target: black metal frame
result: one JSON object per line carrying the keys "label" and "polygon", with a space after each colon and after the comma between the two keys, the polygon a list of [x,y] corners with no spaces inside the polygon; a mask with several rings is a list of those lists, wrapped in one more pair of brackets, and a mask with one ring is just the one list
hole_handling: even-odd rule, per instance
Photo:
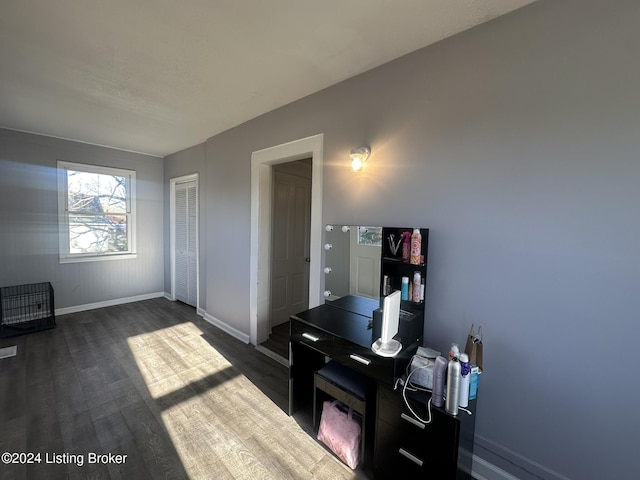
{"label": "black metal frame", "polygon": [[54,292],[52,285],[48,282],[39,283],[5,287],[0,288],[0,338],[9,337],[46,329],[55,328]]}

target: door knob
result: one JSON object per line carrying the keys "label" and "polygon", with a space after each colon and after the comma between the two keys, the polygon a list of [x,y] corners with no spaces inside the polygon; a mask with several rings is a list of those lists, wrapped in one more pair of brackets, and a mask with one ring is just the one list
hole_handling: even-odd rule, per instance
{"label": "door knob", "polygon": [[306,263],[310,263],[310,258],[308,257],[306,257],[305,260]]}

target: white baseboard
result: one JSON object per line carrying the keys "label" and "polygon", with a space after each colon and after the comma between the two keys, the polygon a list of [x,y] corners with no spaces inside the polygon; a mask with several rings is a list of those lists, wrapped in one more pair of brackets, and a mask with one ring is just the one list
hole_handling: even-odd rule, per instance
{"label": "white baseboard", "polygon": [[94,303],[61,308],[55,310],[55,316],[62,315],[101,308],[150,299],[164,297],[166,293],[162,292],[158,292],[154,293],[128,297],[115,299]]}
{"label": "white baseboard", "polygon": [[[158,292],[154,293],[115,299],[106,301],[61,308],[55,310],[56,316],[112,306],[139,301],[162,297],[167,299],[172,300],[170,295],[166,292]],[[198,315],[202,317],[208,322],[246,344],[250,342],[250,336],[230,326],[224,322],[210,315],[204,310],[198,307],[196,310]]]}
{"label": "white baseboard", "polygon": [[472,477],[476,480],[519,480],[518,478],[476,455],[473,455],[472,466]]}
{"label": "white baseboard", "polygon": [[241,341],[246,344],[249,344],[250,340],[249,335],[242,332],[230,326],[224,322],[216,318],[205,312],[203,312],[203,318],[208,322],[227,333],[233,337]]}

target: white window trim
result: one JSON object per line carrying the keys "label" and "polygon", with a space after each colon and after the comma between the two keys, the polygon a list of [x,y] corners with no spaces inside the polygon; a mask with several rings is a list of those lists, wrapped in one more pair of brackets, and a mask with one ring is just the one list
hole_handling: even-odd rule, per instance
{"label": "white window trim", "polygon": [[[136,225],[136,172],[132,170],[68,162],[59,160],[57,164],[58,192],[58,215],[59,237],[59,263],[65,263],[88,262],[137,258]],[[71,254],[69,244],[69,232],[67,203],[68,199],[67,190],[68,186],[67,179],[67,169],[93,173],[129,177],[128,201],[129,199],[129,221],[127,225],[129,251],[121,253],[114,252],[98,254],[94,253],[78,254]]]}

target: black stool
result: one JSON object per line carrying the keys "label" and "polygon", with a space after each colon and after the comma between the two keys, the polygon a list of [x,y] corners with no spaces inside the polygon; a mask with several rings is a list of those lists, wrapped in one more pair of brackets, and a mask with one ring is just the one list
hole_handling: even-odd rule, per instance
{"label": "black stool", "polygon": [[[369,406],[366,401],[371,398],[372,384],[371,380],[348,367],[334,361],[331,361],[314,373],[313,412],[313,421],[314,433],[318,432],[320,420],[320,414],[322,407],[322,401],[318,401],[318,390],[350,407],[362,417],[362,429],[360,459],[360,464],[365,464],[368,459],[365,455],[369,450],[365,446],[371,443],[367,440],[366,430],[367,420],[367,410],[371,411],[373,401],[369,401]],[[369,415],[370,420],[373,415]]]}

